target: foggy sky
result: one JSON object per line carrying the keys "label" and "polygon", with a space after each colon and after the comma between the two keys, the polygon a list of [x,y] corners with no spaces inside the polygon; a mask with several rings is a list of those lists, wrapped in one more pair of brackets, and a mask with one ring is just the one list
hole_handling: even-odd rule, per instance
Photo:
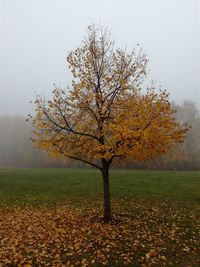
{"label": "foggy sky", "polygon": [[0,115],[26,115],[34,109],[29,102],[35,98],[35,92],[49,97],[54,84],[65,87],[71,84],[66,62],[66,56],[68,51],[80,45],[83,38],[86,34],[87,26],[93,22],[111,27],[114,39],[118,46],[134,48],[138,42],[150,59],[149,67],[151,71],[148,80],[154,80],[171,94],[171,99],[179,103],[186,99],[200,103],[200,18],[200,0],[194,0],[100,0],[75,0],[71,1],[63,0],[0,0]]}

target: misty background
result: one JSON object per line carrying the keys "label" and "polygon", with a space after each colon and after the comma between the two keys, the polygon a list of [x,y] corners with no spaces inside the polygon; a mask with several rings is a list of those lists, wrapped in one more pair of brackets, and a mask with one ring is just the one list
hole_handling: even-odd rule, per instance
{"label": "misty background", "polygon": [[72,164],[67,161],[49,159],[45,153],[33,148],[29,140],[31,127],[25,120],[28,113],[34,114],[34,106],[29,103],[35,99],[35,94],[40,94],[50,99],[53,84],[66,88],[70,83],[71,77],[66,64],[67,51],[76,49],[86,35],[88,24],[95,23],[109,27],[117,46],[126,48],[131,50],[139,44],[148,56],[150,72],[145,82],[146,86],[151,80],[156,81],[157,87],[161,86],[170,93],[170,99],[175,102],[179,111],[177,117],[184,122],[190,115],[189,120],[193,126],[189,132],[186,142],[181,146],[176,146],[176,152],[185,155],[181,162],[174,158],[173,163],[167,156],[149,164],[149,168],[158,164],[158,168],[200,168],[200,121],[199,117],[200,99],[200,0],[170,0],[166,1],[154,0],[127,0],[123,1],[115,0],[107,0],[97,1],[87,0],[83,1],[79,0],[70,1],[62,0],[0,0],[0,137],[0,167],[54,166]]}

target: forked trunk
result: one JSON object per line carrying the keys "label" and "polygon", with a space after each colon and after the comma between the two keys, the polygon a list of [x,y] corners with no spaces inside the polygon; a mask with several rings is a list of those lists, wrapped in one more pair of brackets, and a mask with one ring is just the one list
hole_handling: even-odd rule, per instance
{"label": "forked trunk", "polygon": [[110,197],[109,180],[109,164],[107,162],[103,162],[102,167],[103,184],[104,190],[104,222],[107,223],[111,220],[111,212]]}

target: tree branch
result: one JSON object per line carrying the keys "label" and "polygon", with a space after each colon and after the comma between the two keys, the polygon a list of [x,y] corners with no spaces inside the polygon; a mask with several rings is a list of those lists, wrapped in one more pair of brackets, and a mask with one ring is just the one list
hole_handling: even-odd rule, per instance
{"label": "tree branch", "polygon": [[[100,142],[99,138],[93,135],[81,132],[76,132],[78,131],[73,130],[73,128],[71,128],[66,119],[64,115],[61,112],[60,114],[63,118],[66,124],[67,128],[60,125],[53,120],[46,111],[44,108],[43,111],[48,120],[54,125],[61,129],[62,130],[64,130],[75,134],[78,135],[90,137],[97,140],[99,142]],[[60,109],[58,107],[58,109],[60,113]]]}
{"label": "tree branch", "polygon": [[101,172],[102,170],[102,168],[94,163],[88,161],[74,156],[69,156],[71,155],[68,156],[67,154],[67,157],[73,159],[81,161],[94,167],[100,170]]}

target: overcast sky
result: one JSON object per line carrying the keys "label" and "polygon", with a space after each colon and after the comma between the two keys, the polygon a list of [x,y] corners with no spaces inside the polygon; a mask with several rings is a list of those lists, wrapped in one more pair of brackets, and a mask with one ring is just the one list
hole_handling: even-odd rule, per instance
{"label": "overcast sky", "polygon": [[158,84],[169,91],[172,99],[179,103],[185,100],[200,102],[200,0],[92,0],[0,0],[0,115],[27,115],[34,108],[28,103],[34,99],[35,92],[49,97],[54,83],[62,86],[71,85],[66,63],[67,51],[74,49],[81,44],[81,41],[86,34],[87,26],[92,22],[107,25],[112,29],[113,38],[119,46],[134,48],[139,42],[150,59],[149,65],[150,71],[149,79],[155,80]]}

